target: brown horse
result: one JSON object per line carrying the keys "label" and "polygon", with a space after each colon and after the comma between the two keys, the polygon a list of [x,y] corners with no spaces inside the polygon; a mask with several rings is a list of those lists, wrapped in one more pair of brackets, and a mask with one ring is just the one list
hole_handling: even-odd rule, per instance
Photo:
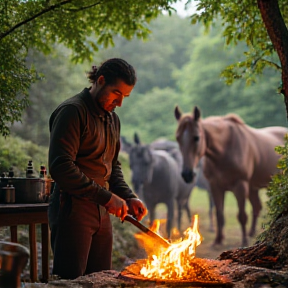
{"label": "brown horse", "polygon": [[176,133],[176,138],[179,144],[183,158],[182,176],[186,182],[191,182],[195,174],[194,170],[198,163],[200,158],[205,155],[205,160],[204,174],[210,183],[212,195],[215,203],[217,223],[217,232],[214,244],[222,244],[223,236],[224,216],[223,212],[225,191],[232,191],[236,197],[239,209],[238,216],[242,231],[242,246],[248,246],[246,231],[247,215],[245,211],[245,200],[247,196],[251,203],[253,211],[252,223],[249,236],[254,236],[258,216],[262,207],[258,192],[259,189],[266,187],[276,170],[277,162],[280,156],[274,150],[275,146],[284,145],[284,135],[288,132],[286,127],[269,127],[258,129],[247,126],[239,116],[232,114],[224,116],[214,116],[203,119],[200,118],[200,110],[195,106],[193,113],[186,113],[182,115],[180,109],[176,107],[174,113],[178,123],[178,127]]}

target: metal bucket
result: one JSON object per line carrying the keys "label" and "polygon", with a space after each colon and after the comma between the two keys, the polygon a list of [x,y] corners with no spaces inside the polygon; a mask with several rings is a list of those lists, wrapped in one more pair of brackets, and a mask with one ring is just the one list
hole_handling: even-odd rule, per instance
{"label": "metal bucket", "polygon": [[[23,204],[30,203],[39,203],[44,202],[47,200],[45,196],[45,180],[41,178],[30,178],[10,177],[2,177],[1,180],[0,184],[2,188],[7,186],[8,185],[12,184],[15,189],[15,203]],[[1,203],[5,203],[5,196],[3,191],[0,196],[0,201]]]}
{"label": "metal bucket", "polygon": [[20,244],[9,242],[0,241],[0,288],[21,288],[21,274],[23,270],[27,264],[28,260],[30,254],[28,249]]}

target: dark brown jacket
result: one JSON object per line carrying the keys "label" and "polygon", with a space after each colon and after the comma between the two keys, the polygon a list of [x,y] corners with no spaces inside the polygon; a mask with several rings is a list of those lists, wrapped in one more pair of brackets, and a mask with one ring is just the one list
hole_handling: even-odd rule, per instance
{"label": "dark brown jacket", "polygon": [[117,195],[124,199],[136,197],[124,180],[118,156],[120,148],[120,122],[118,117],[115,112],[109,113],[100,108],[90,95],[88,88],[85,88],[82,92],[60,104],[52,114],[49,121],[50,135],[49,162],[49,171],[52,177],[62,191],[78,197],[85,197],[101,205],[106,204],[111,197],[111,191]]}

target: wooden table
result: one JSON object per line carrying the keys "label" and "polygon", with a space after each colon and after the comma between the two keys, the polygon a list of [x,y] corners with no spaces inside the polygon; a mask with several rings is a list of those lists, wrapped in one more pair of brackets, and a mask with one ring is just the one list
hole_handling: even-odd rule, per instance
{"label": "wooden table", "polygon": [[10,226],[11,238],[11,242],[17,243],[17,225],[29,225],[29,233],[30,255],[30,278],[32,282],[36,282],[38,277],[37,270],[38,272],[37,257],[36,232],[36,224],[41,224],[41,231],[42,253],[42,277],[41,281],[47,282],[49,278],[49,235],[48,216],[47,212],[48,208],[48,203],[39,203],[35,204],[0,204],[0,226]]}

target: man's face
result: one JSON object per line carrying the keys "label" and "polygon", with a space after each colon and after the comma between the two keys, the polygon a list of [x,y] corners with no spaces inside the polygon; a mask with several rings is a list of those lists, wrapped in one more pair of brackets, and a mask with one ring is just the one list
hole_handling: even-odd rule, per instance
{"label": "man's face", "polygon": [[101,87],[98,92],[96,98],[101,107],[105,110],[109,112],[112,112],[117,106],[121,107],[124,97],[128,97],[134,87],[132,84],[132,86],[128,85],[124,82],[121,80],[117,80],[116,84],[108,85],[104,84],[100,84]]}

